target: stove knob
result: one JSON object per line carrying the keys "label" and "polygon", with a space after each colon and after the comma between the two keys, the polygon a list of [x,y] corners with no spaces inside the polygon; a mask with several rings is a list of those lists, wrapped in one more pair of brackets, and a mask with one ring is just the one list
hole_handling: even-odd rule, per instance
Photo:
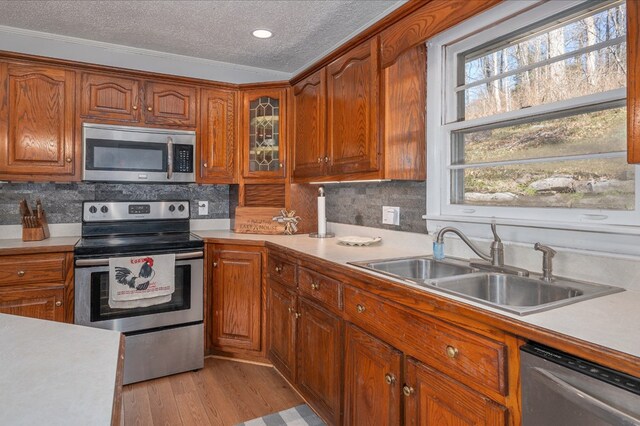
{"label": "stove knob", "polygon": [[107,213],[109,210],[107,206],[102,206],[100,210],[103,213]]}
{"label": "stove knob", "polygon": [[170,205],[169,207],[169,211],[172,212],[176,211],[175,210],[175,206],[174,205]]}
{"label": "stove knob", "polygon": [[181,204],[180,204],[178,208],[179,211],[182,212],[185,210],[185,206]]}
{"label": "stove knob", "polygon": [[89,209],[89,212],[93,214],[95,214],[97,212],[97,208],[95,206],[91,206]]}

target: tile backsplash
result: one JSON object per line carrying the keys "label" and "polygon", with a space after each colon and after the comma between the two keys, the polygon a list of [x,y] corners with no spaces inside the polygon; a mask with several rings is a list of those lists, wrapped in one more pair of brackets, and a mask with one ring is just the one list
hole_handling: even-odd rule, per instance
{"label": "tile backsplash", "polygon": [[[392,181],[390,182],[347,183],[325,185],[327,220],[331,222],[401,231],[423,233],[427,232],[425,221],[422,217],[426,212],[426,183],[422,181]],[[382,206],[395,206],[400,207],[400,226],[382,224]]]}
{"label": "tile backsplash", "polygon": [[[25,197],[33,207],[36,198],[40,198],[47,213],[47,218],[50,224],[67,223],[81,223],[81,207],[82,201],[90,201],[171,200],[191,200],[191,218],[204,219],[220,219],[229,218],[229,185],[208,185],[186,184],[173,185],[155,184],[134,184],[88,183],[0,183],[0,225],[20,225],[20,217],[18,207],[19,200]],[[199,217],[197,204],[198,200],[209,201],[209,215]]]}

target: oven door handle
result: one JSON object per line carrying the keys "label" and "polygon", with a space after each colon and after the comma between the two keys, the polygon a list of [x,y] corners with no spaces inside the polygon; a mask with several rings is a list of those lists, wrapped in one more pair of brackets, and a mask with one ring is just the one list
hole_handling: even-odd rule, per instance
{"label": "oven door handle", "polygon": [[[79,259],[75,260],[75,266],[109,266],[109,258],[100,258],[98,259]],[[203,257],[203,251],[194,251],[196,252],[178,253],[174,256],[176,261],[181,260],[195,259]]]}

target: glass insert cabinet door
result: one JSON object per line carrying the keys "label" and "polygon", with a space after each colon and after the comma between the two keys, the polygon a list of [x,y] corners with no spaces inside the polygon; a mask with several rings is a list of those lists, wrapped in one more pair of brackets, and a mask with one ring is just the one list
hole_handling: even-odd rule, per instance
{"label": "glass insert cabinet door", "polygon": [[244,128],[244,177],[284,177],[285,151],[285,129],[283,121],[284,115],[284,91],[278,90],[255,92],[246,92],[244,102],[244,114],[246,121]]}

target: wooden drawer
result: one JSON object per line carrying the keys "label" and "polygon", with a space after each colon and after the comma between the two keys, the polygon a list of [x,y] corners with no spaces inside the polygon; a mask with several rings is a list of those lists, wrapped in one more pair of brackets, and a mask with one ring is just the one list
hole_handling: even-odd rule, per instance
{"label": "wooden drawer", "polygon": [[22,255],[18,256],[0,256],[0,286],[5,285],[9,285],[33,283],[44,283],[63,282],[65,277],[64,270],[65,255],[61,253],[51,253],[47,254]]}
{"label": "wooden drawer", "polygon": [[446,324],[436,319],[418,316],[374,296],[347,286],[344,291],[346,319],[372,332],[382,339],[421,361],[434,367],[457,380],[481,390],[490,390],[505,395],[507,390],[506,375],[506,346],[502,343],[451,325]]}
{"label": "wooden drawer", "polygon": [[342,283],[305,268],[301,267],[298,272],[298,287],[301,293],[312,299],[316,300],[341,311],[343,307],[342,298]]}
{"label": "wooden drawer", "polygon": [[293,262],[283,259],[280,257],[269,254],[267,270],[268,277],[288,286],[295,287],[296,285],[296,266]]}

